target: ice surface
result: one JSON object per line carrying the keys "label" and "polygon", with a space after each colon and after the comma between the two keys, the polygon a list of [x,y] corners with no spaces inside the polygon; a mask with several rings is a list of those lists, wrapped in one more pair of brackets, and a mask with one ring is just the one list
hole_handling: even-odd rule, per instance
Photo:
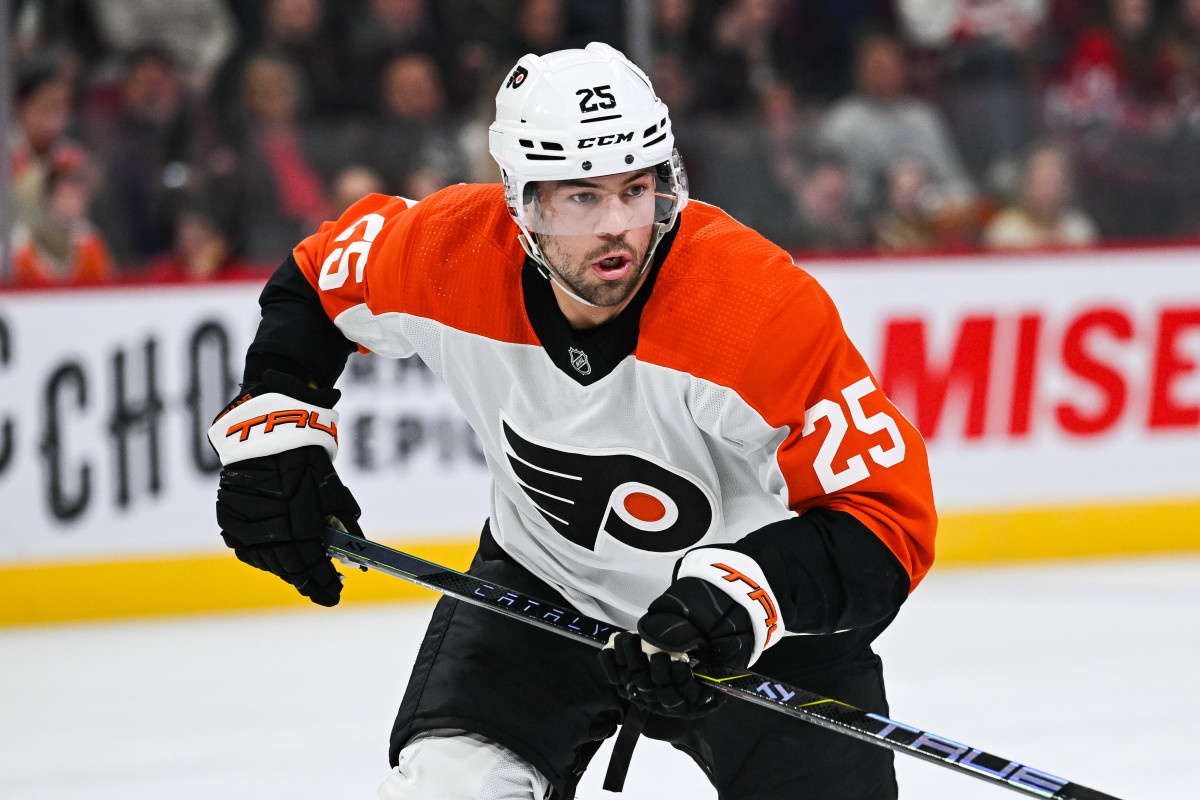
{"label": "ice surface", "polygon": [[[33,628],[0,630],[0,796],[8,800],[213,800],[370,798],[386,771],[386,737],[429,611],[429,605],[394,605]],[[1200,737],[1200,556],[933,572],[877,646],[886,663],[893,718],[1127,799],[1198,796],[1193,774]],[[622,798],[715,798],[715,793],[686,758],[655,742],[640,742]],[[912,758],[897,756],[902,798],[963,800],[1020,796]],[[618,797],[600,790],[607,746],[579,790],[581,800]]]}

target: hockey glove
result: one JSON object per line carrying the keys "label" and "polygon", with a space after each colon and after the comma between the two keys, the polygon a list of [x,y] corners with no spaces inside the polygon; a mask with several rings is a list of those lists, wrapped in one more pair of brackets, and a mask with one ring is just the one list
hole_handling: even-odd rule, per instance
{"label": "hockey glove", "polygon": [[649,645],[637,634],[623,631],[615,634],[600,652],[600,663],[607,679],[616,689],[619,695],[631,703],[655,714],[690,719],[699,718],[716,709],[721,703],[722,695],[710,686],[699,681],[692,674],[688,657],[680,652],[667,652]]}
{"label": "hockey glove", "polygon": [[[783,633],[783,625],[776,610],[777,606],[760,567],[752,558],[736,551],[703,547],[686,554],[676,567],[676,579],[662,595],[652,601],[638,623],[638,635],[618,634],[601,653],[601,663],[608,678],[622,696],[657,713],[673,716],[700,716],[716,708],[721,696],[711,686],[698,682],[686,661],[671,661],[669,653],[691,653],[701,660],[740,668],[748,666]],[[643,650],[669,652],[646,655]]]}
{"label": "hockey glove", "polygon": [[344,487],[331,464],[337,448],[337,414],[331,408],[340,396],[339,391],[314,389],[288,374],[268,370],[261,383],[247,384],[241,395],[216,420],[208,434],[225,467],[221,473],[216,509],[223,539],[241,561],[281,577],[314,602],[327,607],[338,604],[342,581],[325,551],[322,534],[327,524],[341,525],[351,533],[362,536],[357,520],[361,512],[349,490]]}

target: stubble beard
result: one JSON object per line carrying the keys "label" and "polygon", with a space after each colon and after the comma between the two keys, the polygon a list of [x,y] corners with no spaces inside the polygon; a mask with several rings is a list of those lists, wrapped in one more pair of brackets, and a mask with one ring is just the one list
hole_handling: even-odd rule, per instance
{"label": "stubble beard", "polygon": [[[598,307],[610,307],[619,305],[627,300],[638,285],[645,267],[646,248],[638,249],[624,235],[610,238],[604,243],[571,263],[564,263],[570,261],[555,244],[554,237],[547,237],[540,243],[543,254],[555,275],[574,295]],[[605,280],[594,274],[591,265],[593,261],[617,249],[627,250],[633,258],[629,274],[617,280]]]}

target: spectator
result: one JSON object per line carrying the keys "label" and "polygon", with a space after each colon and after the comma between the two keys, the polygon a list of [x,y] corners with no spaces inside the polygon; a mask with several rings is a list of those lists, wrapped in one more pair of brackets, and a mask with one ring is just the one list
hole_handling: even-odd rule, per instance
{"label": "spectator", "polygon": [[935,188],[930,185],[923,163],[910,159],[897,159],[889,165],[885,180],[885,204],[876,217],[873,226],[876,246],[881,252],[889,253],[939,250],[953,242],[946,232],[944,210]]}
{"label": "spectator", "polygon": [[236,37],[234,19],[223,0],[104,0],[100,3],[94,0],[89,3],[96,20],[96,24],[111,52],[128,53],[152,47],[169,53],[174,63],[182,68],[187,82],[195,88],[204,88],[216,69],[233,49]]}
{"label": "spectator", "polygon": [[774,38],[774,32],[779,22],[779,4],[774,0],[730,0],[717,6],[707,26],[708,37],[706,59],[699,61],[696,68],[703,74],[702,82],[707,88],[700,101],[705,111],[741,114],[751,109],[758,90],[764,90],[779,80],[779,70],[776,63],[779,50]]}
{"label": "spectator", "polygon": [[246,60],[239,89],[239,109],[235,127],[228,133],[226,145],[208,156],[207,165],[218,180],[217,191],[229,199],[222,224],[233,232],[245,258],[255,264],[275,264],[307,232],[329,218],[330,208],[323,182],[305,146],[305,139],[299,120],[302,92],[301,74],[287,59],[260,53]]}
{"label": "spectator", "polygon": [[567,34],[567,11],[563,0],[517,0],[514,21],[510,43],[510,52],[517,57],[527,52],[540,53],[553,51],[565,46]]}
{"label": "spectator", "polygon": [[[686,60],[674,51],[658,53],[654,63],[653,78],[658,95],[672,110],[672,119],[689,119],[693,114],[697,97],[696,87],[692,72]],[[688,126],[680,125],[681,129]]]}
{"label": "spectator", "polygon": [[725,3],[700,3],[698,29],[707,35],[700,58],[693,60],[705,86],[710,109],[747,109],[757,95],[781,81],[807,100],[825,103],[844,94],[850,87],[848,76],[854,45],[861,25],[886,23],[890,18],[889,4],[871,0],[731,0]]}
{"label": "spectator", "polygon": [[380,102],[382,116],[369,151],[371,164],[379,170],[390,190],[402,194],[414,188],[405,184],[413,176],[420,177],[423,187],[440,182],[439,188],[462,179],[466,169],[465,158],[458,146],[456,124],[447,116],[444,88],[436,62],[426,54],[414,52],[397,56],[386,64],[383,72]]}
{"label": "spectator", "polygon": [[90,70],[107,55],[108,49],[97,26],[91,0],[15,0],[7,5],[10,15],[10,39],[8,43],[13,63],[19,63],[42,54],[52,53],[67,63],[66,72],[74,77],[84,70]]}
{"label": "spectator", "polygon": [[976,180],[1001,177],[1010,172],[1035,136],[1037,113],[1037,35],[1047,16],[1047,0],[898,0],[898,9],[909,43],[937,54],[940,68],[939,104],[947,115],[966,166]]}
{"label": "spectator", "polygon": [[397,53],[418,50],[425,52],[439,52],[440,44],[426,0],[368,0],[364,12],[353,17],[349,25],[348,53],[350,62],[348,73],[356,78],[345,87],[345,91],[358,94],[355,103],[357,109],[364,111],[371,108],[380,90],[379,81],[385,63]]}
{"label": "spectator", "polygon": [[16,116],[18,128],[12,147],[12,166],[16,207],[16,222],[29,224],[43,212],[48,177],[53,170],[80,167],[88,158],[83,147],[68,138],[67,133],[71,123],[71,85],[56,60],[42,57],[30,60],[18,65],[15,96]]}
{"label": "spectator", "polygon": [[[783,247],[811,247],[825,249],[835,246],[834,239],[847,248],[863,244],[853,231],[853,210],[839,208],[842,204],[849,203],[848,180],[845,164],[835,157],[813,160],[812,129],[812,113],[803,103],[790,85],[780,81],[760,96],[753,126],[753,142],[747,152],[764,164],[765,174],[746,173],[750,180],[743,188],[753,196],[767,199],[769,207],[756,215],[752,225]],[[844,210],[849,218],[841,218]],[[821,231],[827,225],[831,230]]]}
{"label": "spectator", "polygon": [[[306,94],[305,112],[309,118],[329,120],[365,110],[355,105],[363,99],[354,89],[355,79],[347,75],[346,63],[349,56],[343,40],[335,33],[336,27],[326,21],[326,6],[324,0],[267,0],[263,4],[252,4],[259,9],[261,30],[255,38],[243,40],[239,48],[222,65],[213,83],[213,96],[217,100],[238,98],[238,85],[245,71],[247,61],[265,52],[287,61],[299,74],[299,82]],[[234,107],[220,106],[215,110],[224,118],[237,114],[236,102]]]}
{"label": "spectator", "polygon": [[477,183],[498,183],[502,180],[499,168],[488,149],[488,129],[494,120],[496,91],[510,78],[511,66],[506,66],[493,72],[481,83],[476,102],[465,109],[468,113],[458,126],[456,143],[458,151],[462,154],[465,181]]}
{"label": "spectator", "polygon": [[381,176],[369,167],[361,165],[351,165],[342,169],[332,180],[332,218],[339,218],[351,205],[369,194],[385,193],[385,185]]}
{"label": "spectator", "polygon": [[1200,105],[1200,80],[1200,0],[1179,0],[1174,13],[1166,29],[1164,37],[1165,48],[1163,54],[1170,64],[1169,69],[1176,82],[1176,95],[1186,99],[1186,106],[1194,112]]}
{"label": "spectator", "polygon": [[[654,5],[654,22],[655,52],[657,56],[669,55],[687,61],[703,47],[695,0],[659,0]],[[657,85],[657,75],[655,75],[656,88],[661,98],[662,94]]]}
{"label": "spectator", "polygon": [[191,207],[182,211],[175,220],[172,249],[152,261],[145,274],[146,280],[172,282],[199,281],[224,278],[260,277],[261,273],[233,258],[230,241],[214,215],[198,207]]}
{"label": "spectator", "polygon": [[811,252],[858,250],[867,247],[868,239],[862,221],[855,212],[851,200],[851,188],[849,172],[841,159],[834,157],[818,157],[810,162],[802,176],[798,179],[793,197],[794,216],[790,230],[784,241],[786,247]]}
{"label": "spectator", "polygon": [[1046,94],[1047,120],[1051,133],[1070,142],[1078,157],[1078,179],[1087,210],[1106,234],[1120,239],[1161,238],[1179,230],[1187,213],[1175,164],[1179,164],[1176,130],[1178,101],[1172,64],[1156,33],[1155,8],[1149,0],[1107,0],[1103,24],[1087,28],[1070,52],[1063,76]]}
{"label": "spectator", "polygon": [[195,178],[190,164],[195,156],[195,141],[201,125],[189,103],[172,55],[159,47],[146,47],[132,53],[124,60],[120,103],[112,115],[92,120],[91,144],[104,166],[104,179],[100,197],[98,222],[122,264],[141,264],[169,250],[179,198]]}
{"label": "spectator", "polygon": [[368,0],[365,10],[351,21],[350,45],[358,59],[367,59],[367,63],[376,63],[389,53],[399,50],[424,49],[434,46],[437,40],[428,6],[426,0]]}
{"label": "spectator", "polygon": [[1062,147],[1052,144],[1042,144],[1032,150],[1026,161],[1019,202],[998,212],[984,232],[984,242],[989,249],[1027,248],[1090,245],[1098,239],[1098,233],[1094,224],[1086,214],[1072,205],[1072,181],[1068,154]]}
{"label": "spectator", "polygon": [[493,80],[496,74],[503,73],[506,79],[511,67],[509,55],[514,48],[511,42],[514,2],[497,3],[486,0],[438,0],[429,6],[438,34],[438,51],[441,55],[448,101],[456,108],[467,109],[488,105],[494,110],[494,98],[499,82]]}
{"label": "spectator", "polygon": [[790,87],[780,83],[757,98],[753,118],[726,118],[720,115],[703,115],[692,124],[688,139],[679,141],[681,151],[696,153],[690,163],[699,163],[698,169],[688,171],[695,196],[718,204],[740,222],[754,228],[776,244],[786,246],[793,227],[792,187],[801,174],[808,138],[807,113]]}
{"label": "spectator", "polygon": [[107,246],[88,219],[88,208],[95,185],[95,178],[90,164],[83,163],[56,166],[47,176],[41,209],[29,224],[18,226],[14,234],[15,244],[13,259],[15,284],[23,286],[54,286],[102,283],[113,279],[113,269]]}
{"label": "spectator", "polygon": [[1169,157],[1177,179],[1182,205],[1180,216],[1183,228],[1193,234],[1198,233],[1196,226],[1200,216],[1200,188],[1194,176],[1200,173],[1200,0],[1179,0],[1173,17],[1165,33],[1165,55],[1169,59],[1176,84],[1177,109],[1176,116],[1176,137],[1174,151]]}
{"label": "spectator", "polygon": [[904,51],[898,41],[890,36],[873,34],[860,42],[855,68],[856,92],[833,105],[818,131],[818,141],[822,149],[838,154],[845,160],[851,171],[855,203],[860,210],[867,210],[876,203],[875,188],[887,181],[894,164],[902,158],[918,165],[928,195],[937,203],[949,206],[961,206],[973,201],[973,189],[944,119],[934,106],[906,93],[907,73]]}
{"label": "spectator", "polygon": [[1103,23],[1086,29],[1070,50],[1062,77],[1048,96],[1048,111],[1056,123],[1079,126],[1092,125],[1132,127],[1146,129],[1162,127],[1172,115],[1174,84],[1171,62],[1157,35],[1155,8],[1151,0],[1107,0]]}

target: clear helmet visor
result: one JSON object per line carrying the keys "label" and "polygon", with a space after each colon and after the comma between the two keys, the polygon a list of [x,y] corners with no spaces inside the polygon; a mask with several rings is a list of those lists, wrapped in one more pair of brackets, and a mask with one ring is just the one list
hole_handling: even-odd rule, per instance
{"label": "clear helmet visor", "polygon": [[532,234],[555,236],[614,236],[653,225],[671,223],[676,213],[680,198],[679,186],[671,170],[650,168],[616,175],[556,181],[529,181],[521,189],[521,202],[517,210],[518,221]]}

